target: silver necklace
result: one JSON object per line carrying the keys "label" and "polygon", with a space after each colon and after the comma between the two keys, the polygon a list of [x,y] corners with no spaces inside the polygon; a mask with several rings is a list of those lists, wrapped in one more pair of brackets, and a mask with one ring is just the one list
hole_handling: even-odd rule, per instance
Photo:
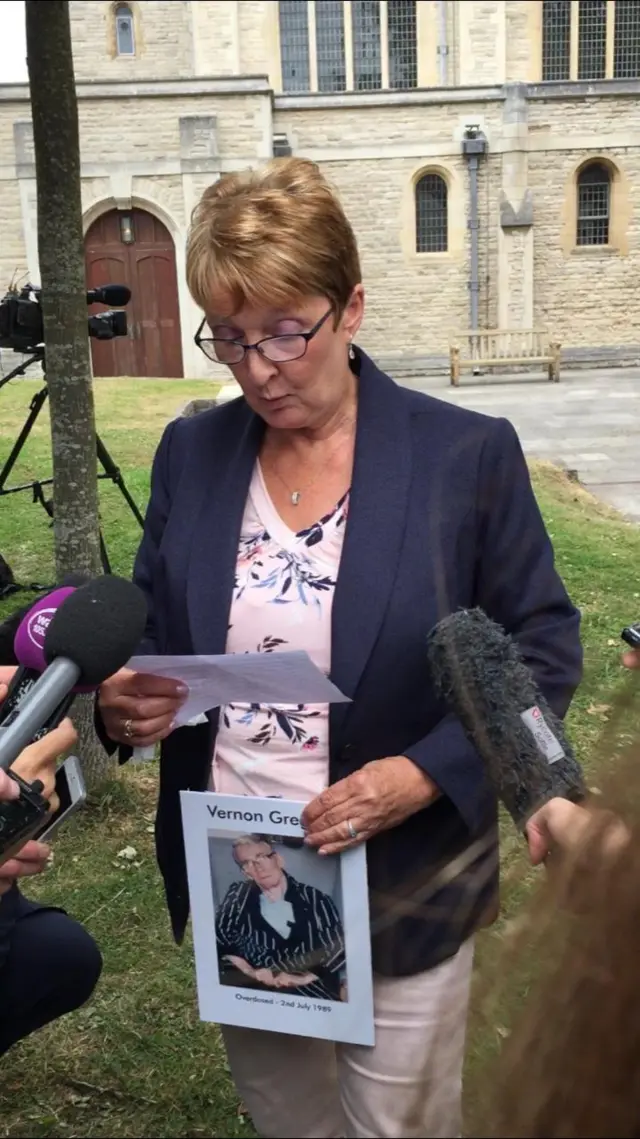
{"label": "silver necklace", "polygon": [[299,505],[303,495],[315,484],[320,476],[324,471],[335,454],[336,454],[344,440],[340,440],[337,445],[329,454],[320,468],[309,482],[304,486],[293,489],[286,482],[275,464],[272,464],[272,469],[286,490],[289,495],[291,504],[295,506]]}

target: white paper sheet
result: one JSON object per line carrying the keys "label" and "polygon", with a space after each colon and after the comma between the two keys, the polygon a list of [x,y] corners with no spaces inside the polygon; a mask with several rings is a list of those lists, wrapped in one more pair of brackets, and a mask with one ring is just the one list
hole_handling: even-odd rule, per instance
{"label": "white paper sheet", "polygon": [[305,651],[257,653],[199,656],[138,656],[131,658],[126,667],[138,672],[167,677],[180,681],[188,687],[189,693],[176,718],[176,726],[183,725],[204,712],[229,703],[248,703],[274,705],[316,704],[345,702],[349,699],[315,666]]}

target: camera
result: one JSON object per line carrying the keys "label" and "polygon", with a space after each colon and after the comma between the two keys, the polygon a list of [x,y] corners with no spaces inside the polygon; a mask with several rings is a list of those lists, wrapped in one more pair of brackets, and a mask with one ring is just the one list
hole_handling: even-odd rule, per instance
{"label": "camera", "polygon": [[[19,290],[10,289],[0,303],[0,347],[26,353],[36,350],[44,342],[44,331],[40,288],[28,284]],[[106,340],[127,335],[127,319],[125,311],[107,311],[88,317],[88,335],[97,339]],[[88,291],[86,295],[87,303],[126,304],[130,298],[130,290],[124,286],[108,285]]]}

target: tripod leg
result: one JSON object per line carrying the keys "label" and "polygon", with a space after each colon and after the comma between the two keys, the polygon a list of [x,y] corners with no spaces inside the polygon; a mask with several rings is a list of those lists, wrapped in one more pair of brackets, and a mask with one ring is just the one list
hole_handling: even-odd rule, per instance
{"label": "tripod leg", "polygon": [[99,531],[100,555],[101,561],[104,573],[108,575],[111,574],[111,566],[101,527]]}
{"label": "tripod leg", "polygon": [[6,482],[15,464],[44,403],[49,392],[45,386],[32,399],[28,416],[0,473],[0,495],[4,490]]}
{"label": "tripod leg", "polygon": [[96,433],[97,450],[98,458],[104,470],[106,476],[108,477],[117,485],[135,517],[142,528],[144,525],[144,519],[126,486],[121,472],[114,462],[99,435]]}

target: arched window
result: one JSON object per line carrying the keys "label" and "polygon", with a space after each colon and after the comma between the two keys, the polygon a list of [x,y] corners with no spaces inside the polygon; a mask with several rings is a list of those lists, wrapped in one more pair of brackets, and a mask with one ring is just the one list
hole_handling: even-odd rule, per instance
{"label": "arched window", "polygon": [[416,242],[417,253],[432,252],[446,252],[448,248],[448,201],[447,184],[441,175],[434,173],[424,173],[415,184]]}
{"label": "arched window", "polygon": [[604,163],[595,161],[582,168],[577,177],[577,222],[576,245],[581,246],[597,246],[608,245],[611,216],[611,172]]}
{"label": "arched window", "polygon": [[127,4],[118,4],[115,10],[116,48],[117,55],[131,56],[135,55],[134,24],[132,9]]}

